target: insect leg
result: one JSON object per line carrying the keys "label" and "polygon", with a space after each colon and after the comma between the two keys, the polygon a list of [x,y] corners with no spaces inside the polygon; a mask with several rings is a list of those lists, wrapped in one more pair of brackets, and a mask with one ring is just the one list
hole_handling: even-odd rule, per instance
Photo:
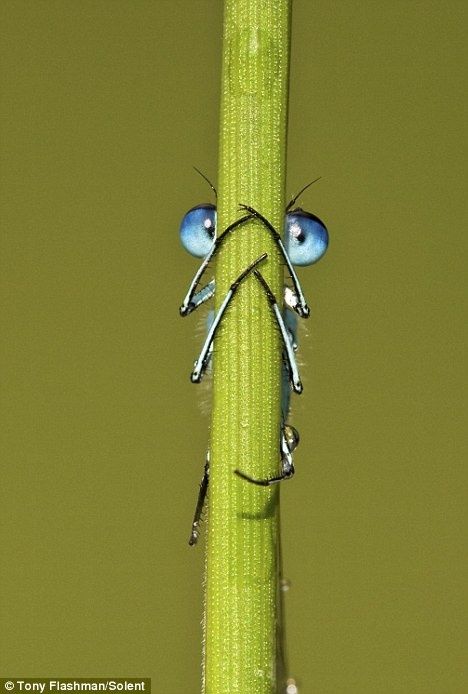
{"label": "insect leg", "polygon": [[[290,380],[289,370],[287,365],[283,360],[281,379],[281,405],[282,421],[286,422],[289,416],[291,395]],[[283,319],[286,326],[290,343],[293,351],[296,352],[298,347],[297,338],[297,324],[298,318],[296,314],[285,308],[283,312]]]}
{"label": "insect leg", "polygon": [[[292,452],[299,442],[299,436],[296,430],[292,427],[286,425],[282,427],[280,447],[281,453],[281,474],[272,478],[264,479],[256,479],[237,469],[234,471],[236,475],[245,480],[256,485],[267,487],[293,477],[295,470],[292,456]],[[289,430],[293,430],[294,435],[291,440]]]}
{"label": "insect leg", "polygon": [[266,293],[269,302],[275,315],[277,323],[281,333],[287,357],[291,380],[293,388],[296,393],[301,393],[303,389],[298,370],[293,347],[288,334],[288,330],[285,324],[283,317],[279,308],[275,297],[266,281],[259,271],[254,270],[254,274],[261,284]]}
{"label": "insect leg", "polygon": [[209,480],[209,468],[210,454],[207,450],[203,476],[200,484],[198,497],[189,540],[189,545],[192,546],[197,543],[199,534],[199,526],[201,521],[201,517],[208,488]]}
{"label": "insect leg", "polygon": [[[207,301],[213,297],[215,293],[215,280],[213,279],[204,287],[199,291],[192,296],[190,303],[191,307],[189,312],[195,310],[199,306]],[[180,315],[186,315],[185,313]]]}
{"label": "insect leg", "polygon": [[219,325],[227,307],[242,281],[253,271],[258,264],[267,258],[267,254],[264,253],[247,267],[232,284],[223,301],[214,319],[208,332],[203,346],[199,356],[194,366],[191,376],[192,382],[199,383],[206,368],[209,359],[210,349]]}
{"label": "insect leg", "polygon": [[194,299],[205,291],[206,287],[197,294],[196,290],[211,260],[227,235],[246,222],[253,216],[249,214],[235,221],[225,229],[221,235],[215,240],[211,249],[203,261],[195,275],[190,285],[187,293],[179,310],[181,316],[186,316],[194,310],[209,297],[198,302]]}
{"label": "insect leg", "polygon": [[[299,303],[299,299],[294,290],[287,286],[286,285],[284,292],[284,301],[287,307],[300,315],[302,315],[298,309]],[[309,313],[306,315],[310,315],[310,309],[308,307]]]}
{"label": "insect leg", "polygon": [[259,212],[251,206],[240,204],[241,209],[248,211],[253,216],[262,221],[272,235],[283,257],[286,264],[293,284],[296,301],[291,306],[301,317],[306,318],[311,314],[305,298],[298,278],[289,258],[288,254],[284,246],[281,236],[267,219]]}

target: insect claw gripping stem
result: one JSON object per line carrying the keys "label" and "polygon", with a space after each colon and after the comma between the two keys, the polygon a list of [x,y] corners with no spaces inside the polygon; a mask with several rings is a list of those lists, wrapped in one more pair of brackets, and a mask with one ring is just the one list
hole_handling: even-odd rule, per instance
{"label": "insect claw gripping stem", "polygon": [[256,266],[268,257],[267,253],[264,253],[249,265],[237,278],[231,285],[216,315],[210,328],[199,356],[195,363],[191,376],[191,380],[194,384],[200,382],[207,365],[209,356],[210,348],[215,336],[218,327],[221,321],[227,307],[235,294],[241,283],[252,271],[255,271]]}
{"label": "insect claw gripping stem", "polygon": [[302,318],[308,318],[310,314],[310,310],[305,299],[299,280],[290,260],[287,252],[284,246],[281,236],[267,219],[259,212],[254,208],[248,205],[240,204],[240,209],[247,211],[254,217],[260,220],[270,232],[283,257],[293,284],[295,294],[297,298],[297,303],[293,308]]}
{"label": "insect claw gripping stem", "polygon": [[294,474],[294,466],[288,473],[283,473],[279,476],[263,480],[259,479],[256,479],[237,469],[233,471],[238,477],[258,486],[262,486],[267,487],[280,482],[284,480],[290,479]]}
{"label": "insect claw gripping stem", "polygon": [[[250,476],[238,469],[234,470],[235,474],[242,479],[259,486],[268,487],[287,479],[291,479],[295,475],[295,470],[291,453],[296,447],[299,441],[298,432],[288,425],[283,425],[281,437],[281,450],[282,456],[281,460],[282,466],[281,474],[272,478],[262,479],[257,479]],[[289,441],[287,436],[290,436]]]}

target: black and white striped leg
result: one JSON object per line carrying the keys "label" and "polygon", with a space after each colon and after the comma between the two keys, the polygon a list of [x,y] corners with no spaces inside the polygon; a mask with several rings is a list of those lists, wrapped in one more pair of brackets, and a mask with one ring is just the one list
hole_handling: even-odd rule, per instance
{"label": "black and white striped leg", "polygon": [[223,301],[212,323],[208,332],[203,346],[199,356],[195,363],[191,376],[192,382],[196,383],[200,382],[209,360],[211,346],[213,342],[216,332],[224,314],[229,304],[239,287],[242,281],[253,271],[258,264],[267,258],[267,254],[265,252],[245,269],[232,284]]}
{"label": "black and white striped leg", "polygon": [[287,266],[289,274],[291,278],[294,289],[289,300],[289,304],[292,309],[298,313],[301,317],[306,318],[310,315],[310,310],[308,306],[300,284],[299,280],[290,260],[280,235],[269,221],[259,212],[254,208],[248,205],[241,204],[240,208],[247,211],[253,216],[261,221],[270,232],[277,246],[280,251]]}
{"label": "black and white striped leg", "polygon": [[186,315],[197,308],[204,303],[213,297],[215,293],[215,280],[213,279],[204,287],[199,291],[192,296],[189,303],[189,308],[186,313],[182,312],[182,306],[180,311],[182,315]]}
{"label": "black and white striped leg", "polygon": [[282,336],[285,351],[289,370],[291,383],[294,391],[299,394],[302,392],[303,388],[300,378],[295,357],[293,345],[291,343],[289,332],[286,326],[281,312],[279,308],[275,297],[266,281],[259,271],[254,270],[254,274],[264,289],[275,316],[279,328]]}
{"label": "black and white striped leg", "polygon": [[192,312],[202,303],[212,296],[214,292],[214,281],[212,285],[212,292],[210,288],[211,282],[198,292],[196,291],[201,279],[213,257],[225,238],[234,230],[245,223],[253,217],[249,214],[235,221],[226,228],[220,236],[215,240],[211,249],[203,261],[195,275],[190,285],[179,311],[181,316],[185,316]]}

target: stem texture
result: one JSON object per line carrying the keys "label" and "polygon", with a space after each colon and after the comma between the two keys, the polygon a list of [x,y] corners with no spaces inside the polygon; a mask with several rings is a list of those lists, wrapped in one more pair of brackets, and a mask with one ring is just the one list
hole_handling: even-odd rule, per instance
{"label": "stem texture", "polygon": [[[233,470],[239,469],[257,478],[266,478],[277,474],[279,464],[281,371],[282,351],[279,333],[265,293],[252,273],[242,282],[220,326],[213,356],[214,377],[206,577],[205,615],[204,694],[270,694],[277,691],[276,672],[278,601],[278,514],[279,488],[257,487],[237,477]],[[281,233],[283,227],[289,54],[290,0],[226,0],[224,21],[218,212],[217,223],[218,235],[240,215],[239,203],[252,205],[266,216]],[[280,256],[266,228],[256,220],[235,229],[219,250],[216,263],[216,304],[218,309],[231,284],[250,263],[266,251],[268,258],[258,267],[282,305],[283,271]]]}

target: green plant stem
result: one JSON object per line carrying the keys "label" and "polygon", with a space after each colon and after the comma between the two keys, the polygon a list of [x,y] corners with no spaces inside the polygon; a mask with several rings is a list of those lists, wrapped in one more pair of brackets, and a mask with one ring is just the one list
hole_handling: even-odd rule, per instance
{"label": "green plant stem", "polygon": [[[279,463],[281,362],[282,352],[279,333],[265,295],[254,276],[250,275],[241,285],[224,318],[215,343],[213,406],[206,575],[204,681],[204,694],[270,694],[276,691],[276,636],[278,613],[278,514],[279,488],[256,487],[233,474],[236,467],[258,478],[266,478],[277,474]],[[290,0],[226,0],[224,21],[218,212],[218,234],[240,216],[239,203],[249,204],[263,213],[279,231],[283,227],[289,54]],[[256,220],[236,229],[221,247],[216,262],[216,300],[218,308],[230,285],[247,266],[265,251],[269,258],[258,267],[282,304],[283,271],[280,257],[268,231]]]}

